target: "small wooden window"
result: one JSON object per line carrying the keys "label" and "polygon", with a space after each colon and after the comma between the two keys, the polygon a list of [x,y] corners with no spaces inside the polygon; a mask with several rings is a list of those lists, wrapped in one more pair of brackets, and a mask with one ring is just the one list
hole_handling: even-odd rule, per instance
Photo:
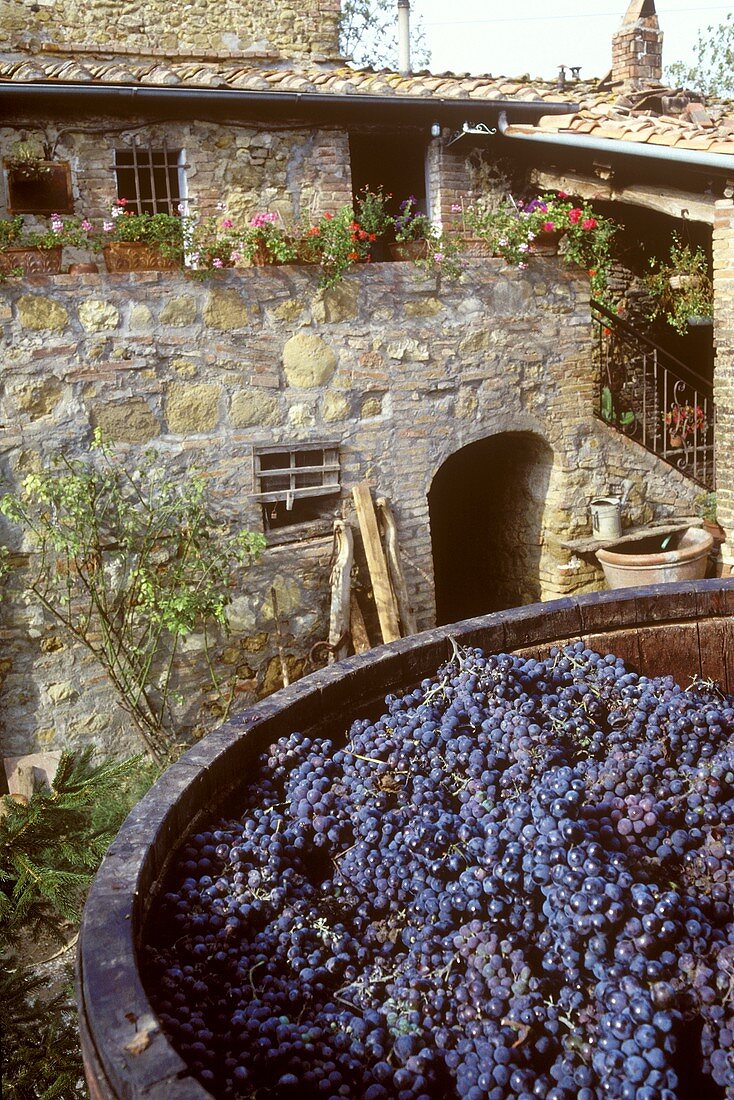
{"label": "small wooden window", "polygon": [[115,150],[115,168],[118,198],[127,200],[128,208],[139,214],[177,214],[179,205],[185,198],[185,173],[184,152],[180,149],[169,149],[165,143],[159,148],[138,146],[134,141],[130,148]]}
{"label": "small wooden window", "polygon": [[254,453],[254,468],[255,498],[262,504],[264,523],[266,530],[317,521],[332,511],[331,502],[326,498],[338,496],[340,489],[339,443],[317,443],[285,448],[281,446],[257,448]]}
{"label": "small wooden window", "polygon": [[7,206],[9,214],[32,214],[49,215],[53,213],[73,213],[74,209],[69,162],[59,161],[35,161],[25,164],[4,160],[4,166],[6,182]]}

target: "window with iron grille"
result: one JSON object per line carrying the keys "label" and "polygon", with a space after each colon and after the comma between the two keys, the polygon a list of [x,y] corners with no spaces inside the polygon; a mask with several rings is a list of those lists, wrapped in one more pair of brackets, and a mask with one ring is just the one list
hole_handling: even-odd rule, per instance
{"label": "window with iron grille", "polygon": [[277,446],[256,448],[254,452],[254,470],[255,498],[262,504],[265,529],[270,530],[320,520],[332,515],[334,499],[340,492],[340,476],[339,443],[319,442],[290,447]]}
{"label": "window with iron grille", "polygon": [[127,199],[128,208],[139,214],[177,214],[179,204],[186,198],[185,185],[185,158],[183,149],[169,149],[165,143],[160,148],[144,147],[134,143],[128,148],[115,150],[115,166],[118,199]]}

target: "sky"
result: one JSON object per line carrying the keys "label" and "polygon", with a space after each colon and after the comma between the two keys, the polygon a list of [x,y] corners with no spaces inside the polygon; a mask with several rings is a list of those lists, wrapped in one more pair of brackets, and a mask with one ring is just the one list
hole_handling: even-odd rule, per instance
{"label": "sky", "polygon": [[[448,70],[511,76],[526,74],[548,78],[558,76],[558,66],[581,66],[581,79],[602,77],[611,67],[611,38],[621,23],[630,0],[531,0],[523,0],[522,4],[505,0],[411,0],[412,17],[421,16],[432,53],[431,68],[435,73]],[[699,30],[722,22],[734,4],[718,0],[657,0],[658,20],[664,33],[663,54],[664,66],[676,61],[692,64],[694,44]]]}

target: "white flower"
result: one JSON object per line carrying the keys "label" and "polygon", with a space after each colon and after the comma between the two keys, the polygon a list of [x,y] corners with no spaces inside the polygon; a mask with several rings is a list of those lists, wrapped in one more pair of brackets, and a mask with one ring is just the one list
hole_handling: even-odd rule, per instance
{"label": "white flower", "polygon": [[123,214],[123,208],[116,206],[111,209],[111,218],[116,219]]}
{"label": "white flower", "polygon": [[525,253],[529,251],[529,245],[526,243],[521,243],[519,246],[519,251]]}

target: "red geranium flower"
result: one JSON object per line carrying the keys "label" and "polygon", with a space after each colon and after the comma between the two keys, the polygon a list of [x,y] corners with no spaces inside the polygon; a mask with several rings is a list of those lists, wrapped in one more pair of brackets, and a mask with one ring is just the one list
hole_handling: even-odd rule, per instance
{"label": "red geranium flower", "polygon": [[578,208],[572,208],[569,212],[568,216],[570,222],[574,225],[578,223],[583,213],[582,209]]}
{"label": "red geranium flower", "polygon": [[598,223],[596,219],[592,217],[583,220],[581,226],[583,230],[592,230],[597,227]]}

